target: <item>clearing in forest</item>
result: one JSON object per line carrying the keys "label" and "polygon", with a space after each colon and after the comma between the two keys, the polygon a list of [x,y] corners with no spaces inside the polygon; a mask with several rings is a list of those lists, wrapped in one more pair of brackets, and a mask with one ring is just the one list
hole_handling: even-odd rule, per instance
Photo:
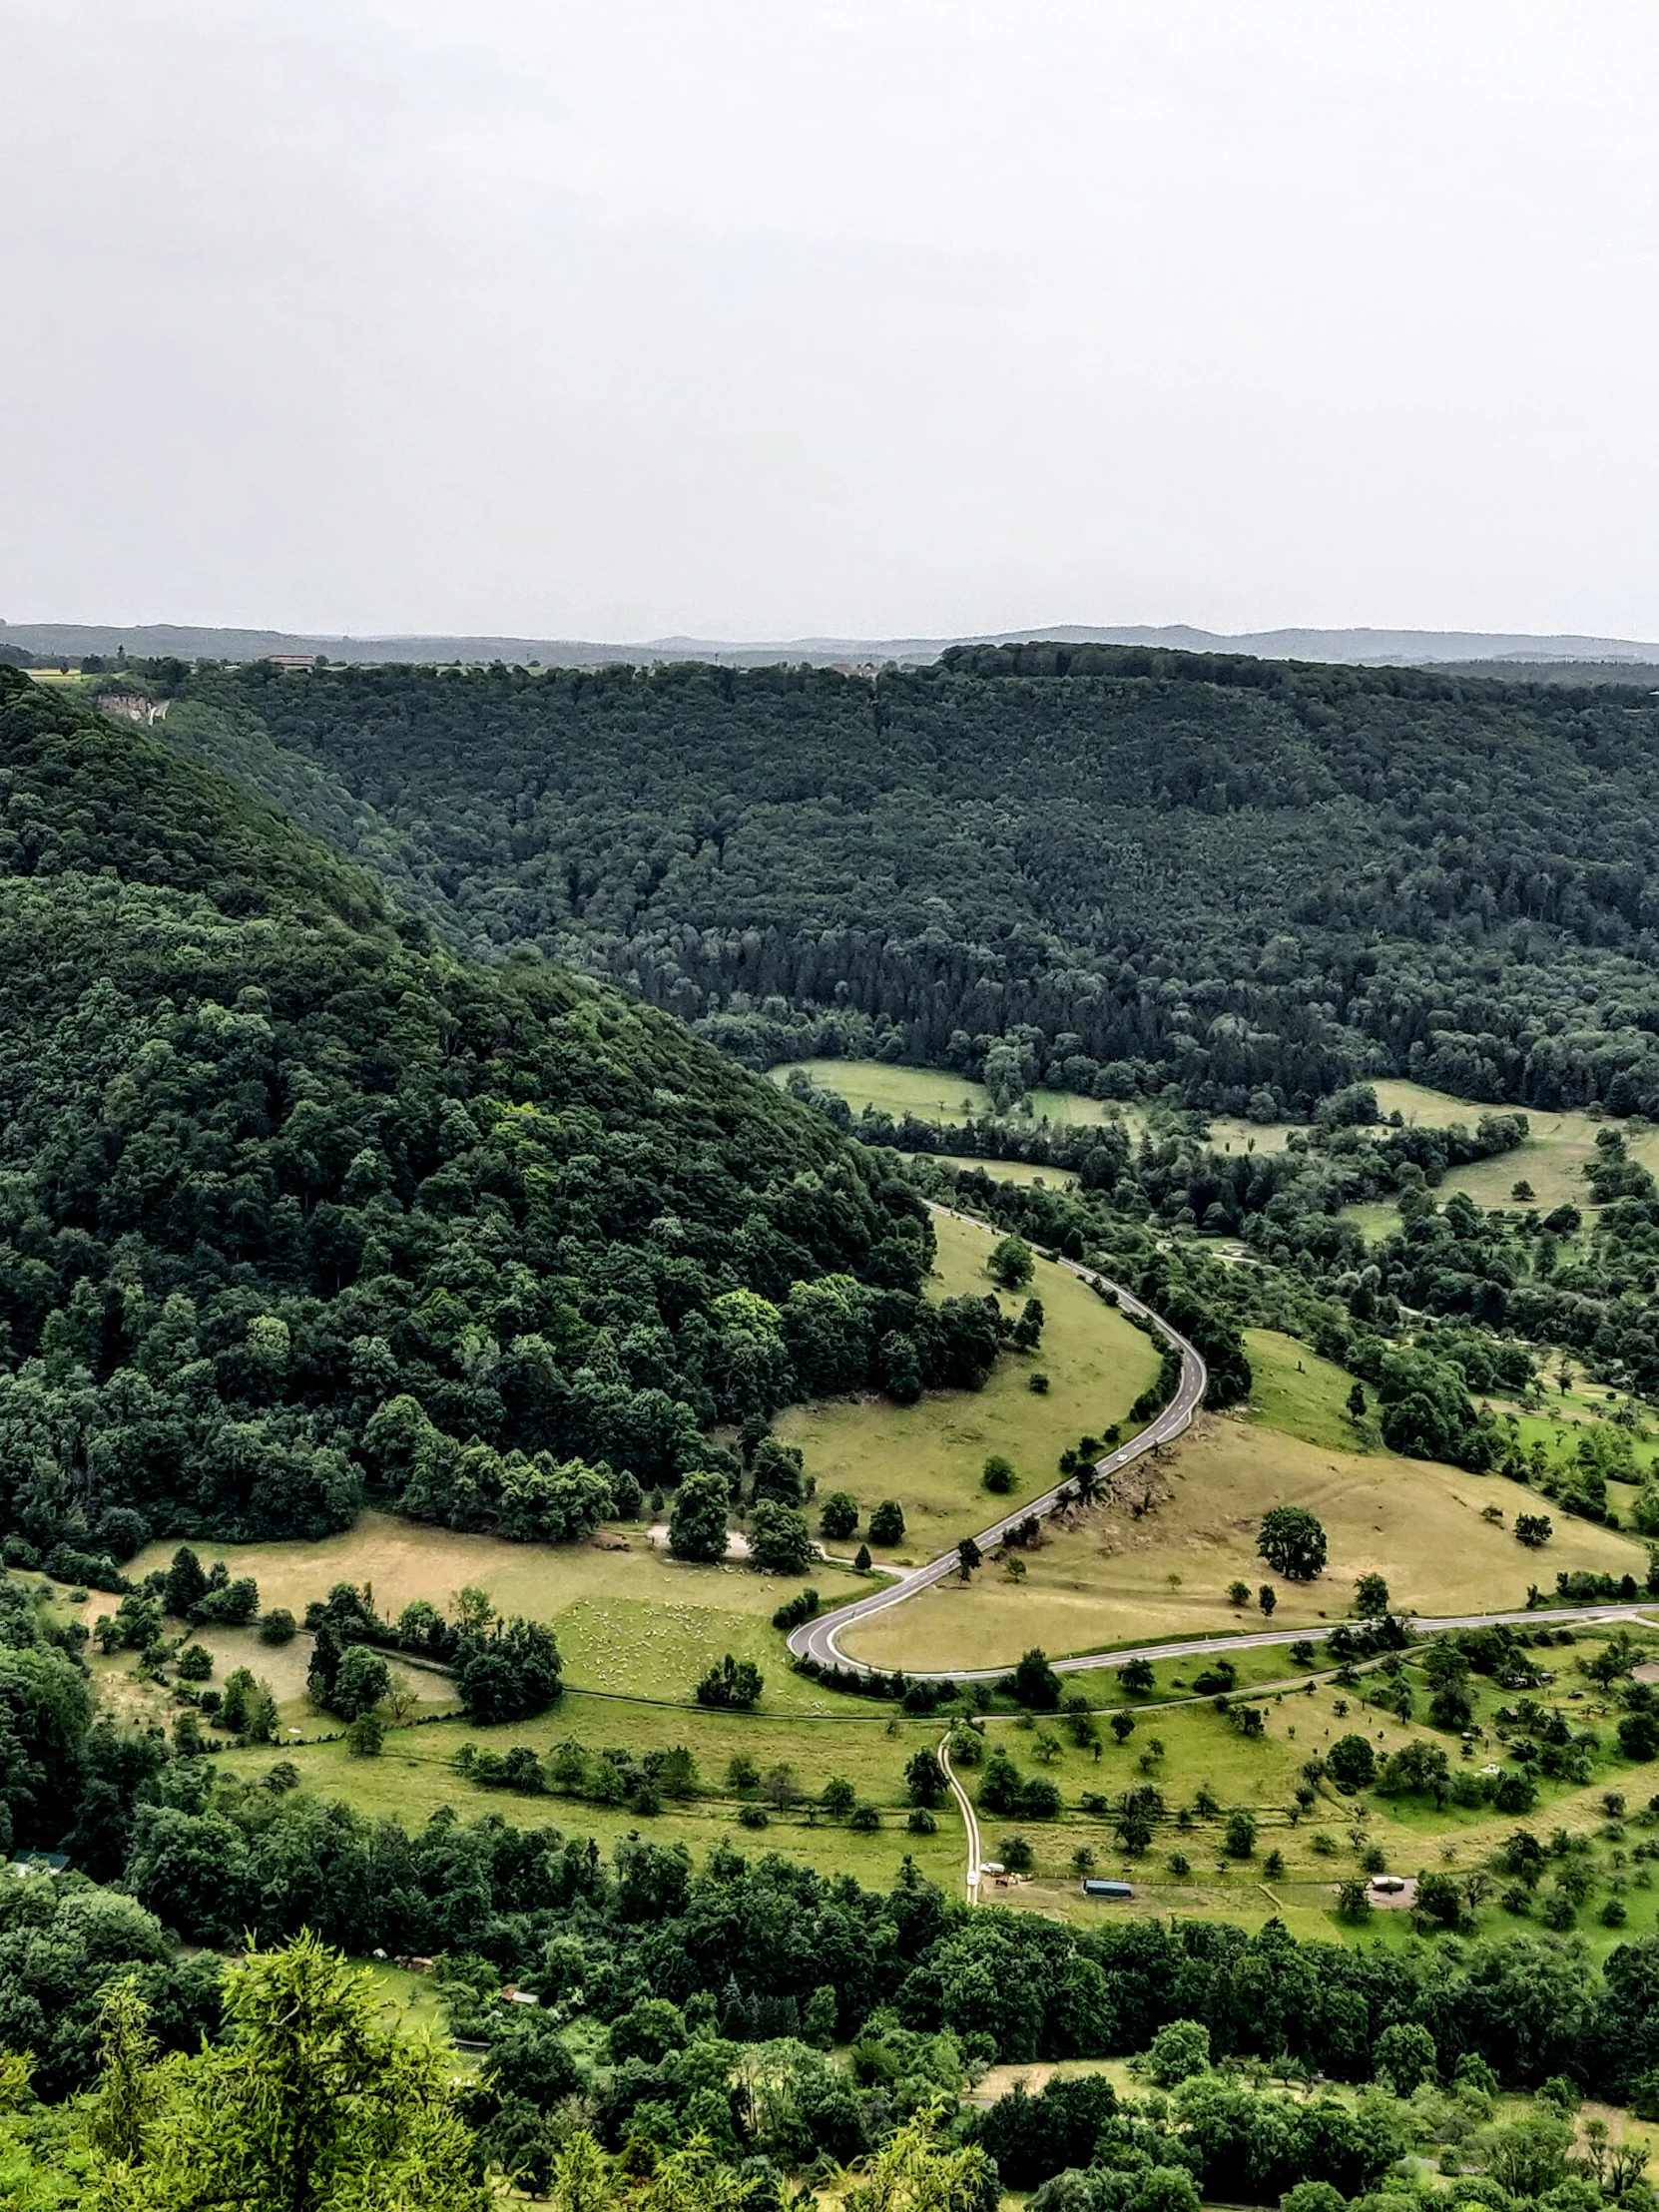
{"label": "clearing in forest", "polygon": [[[772,1069],[772,1079],[782,1085],[798,1065],[817,1085],[845,1099],[855,1119],[868,1105],[897,1119],[908,1113],[937,1124],[959,1124],[994,1114],[990,1096],[981,1084],[949,1072],[872,1060],[812,1059]],[[1039,1088],[1028,1093],[1029,1111],[1014,1118],[1023,1121],[1048,1121],[1055,1124],[1097,1125],[1119,1117],[1137,1134],[1139,1125],[1128,1108],[1073,1093]]]}

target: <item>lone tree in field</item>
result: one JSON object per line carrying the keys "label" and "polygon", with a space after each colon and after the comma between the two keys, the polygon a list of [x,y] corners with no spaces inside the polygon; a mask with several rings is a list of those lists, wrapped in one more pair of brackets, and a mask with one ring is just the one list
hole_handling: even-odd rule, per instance
{"label": "lone tree in field", "polygon": [[1386,1614],[1389,1608],[1389,1593],[1387,1584],[1382,1574],[1371,1572],[1358,1576],[1356,1584],[1356,1604],[1358,1612],[1365,1617],[1379,1618]]}
{"label": "lone tree in field", "polygon": [[1322,1525],[1308,1509],[1294,1506],[1281,1506],[1270,1509],[1262,1520],[1257,1551],[1275,1571],[1290,1580],[1311,1581],[1323,1571],[1327,1557],[1327,1537]]}
{"label": "lone tree in field", "polygon": [[867,1526],[868,1537],[872,1543],[883,1546],[895,1545],[902,1540],[906,1528],[901,1507],[896,1500],[886,1499],[879,1502],[870,1514]]}
{"label": "lone tree in field", "polygon": [[1033,1273],[1033,1255],[1028,1247],[1020,1238],[1010,1235],[1002,1238],[992,1250],[987,1263],[987,1271],[1004,1290],[1015,1291],[1022,1289],[1031,1281]]}
{"label": "lone tree in field", "polygon": [[970,1536],[961,1540],[957,1548],[958,1573],[964,1583],[970,1580],[972,1572],[982,1564],[982,1555],[976,1542]]}
{"label": "lone tree in field", "polygon": [[669,1520],[669,1548],[674,1557],[688,1561],[711,1562],[724,1558],[728,1540],[727,1515],[730,1493],[724,1476],[709,1470],[688,1472],[680,1484]]}
{"label": "lone tree in field", "polygon": [[1340,1790],[1348,1795],[1370,1786],[1375,1778],[1377,1764],[1375,1752],[1367,1736],[1350,1734],[1339,1739],[1333,1746],[1326,1760],[1327,1771]]}
{"label": "lone tree in field", "polygon": [[1042,1650],[1034,1647],[1023,1654],[1012,1673],[1002,1686],[1023,1706],[1031,1711],[1054,1711],[1059,1708],[1062,1685]]}
{"label": "lone tree in field", "polygon": [[763,1500],[752,1509],[750,1525],[750,1552],[752,1564],[762,1572],[793,1575],[804,1571],[816,1552],[806,1519],[800,1512],[770,1500]]}

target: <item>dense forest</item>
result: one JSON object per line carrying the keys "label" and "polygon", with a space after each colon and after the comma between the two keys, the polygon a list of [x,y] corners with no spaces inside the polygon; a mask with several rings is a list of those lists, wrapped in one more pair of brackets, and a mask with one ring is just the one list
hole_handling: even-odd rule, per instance
{"label": "dense forest", "polygon": [[1478,1101],[1659,1110],[1659,846],[1653,695],[1103,647],[1035,646],[954,650],[937,666],[856,679],[824,670],[679,667],[564,671],[355,668],[303,675],[155,663],[147,680],[171,697],[167,741],[225,768],[381,872],[456,946],[497,958],[526,945],[619,983],[757,1065],[815,1053],[877,1053],[981,1076],[1004,1101],[1038,1080],[1107,1096],[1149,1096],[1174,1083],[1189,1105],[1242,1113],[1255,1093],[1296,1112],[1365,1073],[1401,1072]]}
{"label": "dense forest", "polygon": [[[1036,2212],[1200,2212],[1201,2202],[1280,2203],[1283,2212],[1418,2212],[1427,2205],[1651,2212],[1645,2154],[1594,2117],[1578,2136],[1579,2055],[1591,2051],[1647,2102],[1654,2013],[1652,1959],[1624,1945],[1600,1977],[1568,1946],[1539,1941],[1423,1957],[1299,1943],[1275,1921],[1254,1938],[1229,1929],[1071,1931],[1035,1916],[964,1913],[907,1870],[886,1896],[722,1849],[694,1883],[674,1856],[634,1841],[580,1870],[553,1831],[525,1837],[449,1824],[406,1841],[394,1871],[412,1902],[436,1882],[511,1929],[506,1950],[545,1931],[533,2008],[502,2005],[495,1957],[457,1949],[443,1961],[442,2001],[481,2059],[475,2077],[458,2079],[438,2048],[387,2026],[375,1981],[307,1932],[230,1965],[207,1955],[170,1970],[159,1925],[129,1898],[35,1881],[0,1910],[0,2011],[40,2024],[47,2057],[7,2057],[0,2154],[9,2204],[189,2212],[255,2203],[296,2212],[486,2212],[508,2180],[563,2212],[779,2212],[824,2188],[859,2211],[994,2212],[1005,2187],[1035,2192]],[[1033,2098],[1021,2082],[979,2110],[958,2103],[990,2056],[1133,2050],[1146,2093],[1125,2097],[1100,2073],[1055,2077]],[[285,1881],[303,1869],[325,1902],[366,1863],[365,1837],[323,1851],[281,1814],[260,1827]],[[1437,2148],[1446,2185],[1433,2190],[1408,2153]],[[1537,2091],[1531,2109],[1511,2117],[1497,2094],[1522,2083]],[[1319,2065],[1312,2094],[1275,2093],[1261,2075],[1304,2083]],[[1365,2086],[1350,2100],[1323,2086],[1326,2075]],[[850,2037],[844,2064],[827,2045]]]}
{"label": "dense forest", "polygon": [[0,669],[0,1507],[13,1557],[62,1542],[126,1559],[153,1530],[235,1537],[326,1531],[349,1523],[367,1480],[424,1518],[526,1536],[576,1535],[694,1465],[741,1473],[701,1432],[716,1419],[760,1426],[780,1403],[824,1389],[982,1382],[998,1352],[998,1326],[982,1300],[923,1302],[932,1228],[916,1194],[865,1151],[651,1008],[531,957],[488,969],[452,957],[419,920],[392,914],[375,882],[213,773]]}

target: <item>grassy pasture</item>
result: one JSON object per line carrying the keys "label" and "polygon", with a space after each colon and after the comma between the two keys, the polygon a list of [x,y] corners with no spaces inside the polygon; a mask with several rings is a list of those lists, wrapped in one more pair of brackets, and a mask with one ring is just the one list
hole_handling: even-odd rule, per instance
{"label": "grassy pasture", "polygon": [[[1314,1628],[1350,1613],[1356,1576],[1382,1571],[1396,1602],[1428,1615],[1518,1607],[1532,1580],[1551,1588],[1556,1572],[1579,1567],[1646,1578],[1646,1546],[1628,1536],[1555,1513],[1555,1537],[1541,1554],[1524,1551],[1510,1533],[1516,1512],[1537,1510],[1536,1495],[1519,1484],[1413,1460],[1340,1441],[1348,1378],[1288,1341],[1252,1332],[1250,1351],[1262,1374],[1260,1414],[1210,1416],[1162,1456],[1163,1500],[1138,1516],[1110,1503],[1092,1507],[1023,1556],[1027,1573],[1017,1585],[989,1567],[967,1587],[954,1580],[849,1630],[844,1648],[862,1660],[888,1667],[997,1665],[1035,1642],[1054,1655],[1264,1625],[1254,1612],[1241,1617],[1227,1602],[1228,1584],[1275,1582],[1275,1626]],[[1311,1585],[1271,1578],[1254,1548],[1261,1515],[1278,1503],[1302,1503],[1320,1517],[1331,1545],[1327,1570]],[[1493,1505],[1504,1515],[1499,1526],[1481,1517]]]}
{"label": "grassy pasture", "polygon": [[[882,1498],[895,1497],[903,1507],[907,1534],[888,1557],[899,1562],[921,1561],[982,1526],[1024,1495],[1037,1496],[1057,1479],[1057,1456],[1081,1436],[1125,1419],[1130,1405],[1156,1375],[1158,1362],[1150,1341],[1067,1271],[1038,1259],[1032,1291],[1044,1303],[1044,1340],[1032,1356],[1004,1354],[985,1389],[978,1393],[932,1393],[907,1408],[876,1398],[800,1405],[780,1414],[775,1427],[784,1441],[801,1447],[820,1496],[844,1487],[857,1499],[864,1515]],[[939,1245],[932,1295],[983,1295],[994,1289],[983,1267],[994,1240],[991,1233],[945,1216],[935,1216]],[[997,1451],[1012,1460],[1020,1476],[1020,1492],[1007,1499],[992,1498],[980,1481],[984,1459]],[[1028,1389],[1033,1371],[1050,1376],[1046,1395]]]}
{"label": "grassy pasture", "polygon": [[1079,1179],[1071,1171],[1019,1161],[944,1155],[927,1156],[936,1158],[941,1165],[960,1171],[982,1171],[990,1180],[1021,1185],[1065,1189],[1073,1188]]}
{"label": "grassy pasture", "polygon": [[[276,1758],[291,1759],[308,1791],[347,1803],[365,1815],[418,1823],[446,1805],[468,1819],[490,1812],[521,1826],[551,1825],[568,1834],[593,1835],[606,1850],[632,1831],[667,1844],[683,1842],[699,1862],[724,1839],[751,1854],[775,1852],[827,1874],[850,1873],[869,1887],[889,1887],[906,1856],[949,1891],[961,1889],[966,1845],[959,1819],[947,1805],[938,1808],[936,1834],[918,1837],[907,1832],[902,1768],[916,1750],[938,1744],[940,1724],[902,1719],[889,1735],[890,1708],[838,1699],[833,1715],[815,1722],[799,1713],[742,1715],[670,1710],[647,1702],[569,1692],[547,1716],[494,1730],[475,1729],[459,1719],[392,1731],[379,1758],[351,1758],[341,1741],[236,1751],[224,1763],[235,1773],[256,1781]],[[617,1745],[639,1755],[654,1748],[685,1745],[697,1761],[700,1794],[648,1820],[626,1807],[610,1808],[563,1796],[527,1797],[480,1788],[454,1769],[454,1755],[467,1741],[495,1751],[523,1743],[544,1754],[571,1737],[595,1752]],[[727,1785],[727,1762],[740,1751],[762,1772],[788,1765],[803,1797],[816,1797],[832,1776],[850,1781],[860,1801],[880,1809],[881,1828],[867,1835],[809,1813],[805,1802],[770,1816],[766,1829],[752,1832],[739,1824],[740,1797]]]}
{"label": "grassy pasture", "polygon": [[1220,1153],[1280,1153],[1287,1149],[1291,1126],[1287,1124],[1260,1125],[1232,1117],[1217,1116],[1210,1119],[1210,1147]]}
{"label": "grassy pasture", "polygon": [[[379,1512],[364,1512],[349,1532],[313,1543],[298,1540],[209,1549],[225,1557],[234,1575],[253,1574],[260,1584],[262,1606],[286,1606],[298,1616],[336,1582],[369,1583],[378,1609],[392,1616],[417,1596],[442,1605],[464,1585],[481,1586],[501,1610],[547,1621],[555,1631],[572,1682],[674,1698],[688,1696],[697,1677],[726,1651],[774,1660],[779,1645],[769,1617],[800,1586],[730,1564],[703,1567],[672,1561],[649,1545],[642,1529],[605,1528],[593,1543],[566,1546],[524,1545],[407,1522]],[[863,1578],[820,1562],[812,1579],[830,1604],[866,1588]],[[274,1683],[282,1657],[244,1633],[255,1656],[239,1661]],[[135,1578],[169,1561],[173,1544],[150,1546],[133,1564]],[[228,1647],[236,1631],[217,1631],[202,1640]]]}
{"label": "grassy pasture", "polygon": [[[1380,1846],[1388,1870],[1408,1876],[1434,1871],[1464,1874],[1486,1863],[1517,1822],[1491,1808],[1435,1807],[1427,1798],[1345,1797],[1326,1779],[1311,1813],[1294,1819],[1293,1792],[1305,1760],[1349,1732],[1366,1735],[1380,1758],[1416,1736],[1439,1744],[1458,1767],[1458,1739],[1384,1713],[1369,1702],[1382,1683],[1369,1673],[1357,1691],[1326,1682],[1255,1700],[1266,1724],[1264,1738],[1250,1743],[1209,1703],[1143,1715],[1125,1746],[1106,1741],[1099,1759],[1064,1740],[1064,1728],[1046,1727],[1060,1743],[1040,1765],[1036,1756],[1045,1727],[998,1719],[989,1728],[1026,1773],[1045,1773],[1058,1784],[1067,1809],[1055,1823],[1015,1823],[982,1815],[985,1855],[998,1859],[1004,1839],[1017,1831],[1034,1847],[1031,1883],[993,1897],[1084,1921],[1102,1913],[1206,1915],[1256,1926],[1279,1910],[1297,1934],[1398,1942],[1412,1936],[1408,1914],[1377,1913],[1359,1930],[1334,1919],[1337,1886],[1359,1873],[1362,1850]],[[1223,1817],[1160,1824],[1150,1853],[1128,1859],[1104,1822],[1077,1809],[1085,1790],[1108,1798],[1150,1778],[1174,1815],[1206,1783],[1226,1810],[1248,1808],[1260,1827],[1251,1859],[1231,1860],[1222,1849]],[[1620,1843],[1608,1828],[1602,1793],[1617,1790],[1632,1812],[1648,1803],[1654,1767],[1626,1761],[1612,1748],[1589,1786],[1543,1782],[1528,1828]],[[1599,1889],[1619,1884],[1629,1919],[1617,1930],[1603,1925],[1594,1906],[1581,1914],[1581,1936],[1595,1955],[1659,1928],[1659,1887],[1644,1868],[1630,1869],[1604,1849],[1596,1857]],[[1573,1646],[1537,1656],[1557,1677],[1541,1696],[1611,1741],[1612,1709],[1577,1672],[1577,1663],[1601,1638],[1593,1631]],[[1072,1854],[1081,1847],[1094,1853],[1097,1872],[1123,1876],[1137,1891],[1128,1904],[1103,1907],[1083,1900]],[[1493,1737],[1497,1709],[1513,1697],[1477,1676],[1473,1683],[1476,1724],[1486,1733],[1470,1756],[1476,1766],[1501,1757],[1504,1746]],[[1494,1897],[1479,1914],[1488,1936],[1538,1927],[1501,1910]],[[1422,1712],[1427,1686],[1415,1655],[1405,1669]],[[1284,1860],[1284,1874],[1267,1877],[1264,1861],[1277,1848]],[[1169,1864],[1177,1851],[1190,1863],[1184,1875]],[[1329,1856],[1315,1846],[1321,1836],[1337,1847]],[[1163,1751],[1143,1767],[1154,1737]]]}
{"label": "grassy pasture", "polygon": [[[784,1083],[795,1065],[804,1069],[816,1084],[844,1098],[856,1118],[868,1105],[897,1118],[908,1112],[938,1124],[957,1124],[989,1115],[993,1110],[988,1092],[980,1084],[947,1072],[871,1060],[841,1059],[811,1059],[771,1070],[773,1081]],[[1038,1088],[1029,1093],[1031,1119],[1059,1124],[1098,1125],[1124,1109],[1080,1095]]]}
{"label": "grassy pasture", "polygon": [[[1644,1122],[1620,1123],[1574,1111],[1554,1113],[1528,1107],[1529,1137],[1516,1151],[1449,1171],[1433,1193],[1438,1204],[1460,1191],[1483,1209],[1521,1210],[1528,1204],[1546,1212],[1564,1203],[1588,1204],[1582,1168],[1594,1155],[1597,1130],[1610,1126],[1623,1129],[1630,1156],[1659,1175],[1659,1129]],[[1458,1122],[1473,1130],[1483,1113],[1506,1109],[1453,1097],[1403,1079],[1378,1078],[1372,1084],[1384,1117],[1398,1110],[1407,1125],[1442,1129]],[[1258,1125],[1217,1116],[1211,1121],[1211,1144],[1217,1151],[1283,1151],[1289,1138],[1291,1124]],[[1344,1218],[1357,1222],[1370,1243],[1379,1241],[1398,1227],[1398,1213],[1391,1203],[1380,1202],[1346,1208]],[[1530,1183],[1533,1200],[1517,1203],[1509,1194],[1517,1181]]]}
{"label": "grassy pasture", "polygon": [[[1028,1774],[1045,1774],[1060,1787],[1065,1809],[1053,1823],[981,1815],[985,1855],[1001,1859],[1008,1837],[1023,1835],[1036,1853],[1032,1878],[986,1899],[1084,1922],[1108,1913],[1221,1917],[1253,1928],[1278,1915],[1301,1936],[1391,1943],[1409,1938],[1409,1917],[1380,1913],[1359,1930],[1334,1919],[1337,1886],[1358,1873],[1361,1851],[1378,1846],[1392,1873],[1467,1872],[1488,1862],[1515,1818],[1412,1798],[1343,1797],[1327,1779],[1307,1817],[1296,1816],[1293,1794],[1305,1761],[1347,1733],[1364,1733],[1380,1756],[1425,1735],[1458,1762],[1458,1741],[1371,1706],[1381,1681],[1368,1673],[1358,1689],[1301,1681],[1257,1699],[1266,1734],[1250,1741],[1208,1700],[1165,1711],[1142,1705],[1128,1743],[1076,1747],[1058,1720],[996,1715],[986,1732]],[[419,1820],[442,1806],[598,1838],[604,1848],[643,1825],[656,1840],[683,1842],[699,1858],[723,1838],[749,1853],[771,1852],[874,1885],[889,1884],[905,1856],[952,1894],[961,1884],[966,1842],[953,1812],[941,1807],[934,1836],[914,1837],[904,1827],[902,1768],[915,1749],[937,1742],[940,1727],[848,1700],[816,1724],[797,1714],[742,1716],[696,1713],[573,1692],[543,1719],[488,1733],[452,1721],[392,1733],[378,1760],[352,1760],[337,1742],[230,1755],[236,1771],[254,1780],[273,1757],[291,1756],[309,1788],[370,1813]],[[698,1762],[701,1795],[651,1819],[560,1797],[529,1799],[479,1789],[453,1769],[461,1742],[528,1743],[543,1753],[572,1735],[589,1747],[687,1744]],[[740,1750],[762,1771],[788,1764],[798,1790],[815,1797],[831,1775],[840,1776],[881,1813],[881,1829],[861,1836],[796,1806],[760,1831],[742,1829],[725,1765]],[[1605,1840],[1604,1790],[1619,1789],[1633,1810],[1645,1803],[1656,1772],[1611,1752],[1588,1787],[1545,1783],[1528,1826]],[[1108,1802],[1150,1778],[1169,1811],[1147,1855],[1126,1858],[1106,1818],[1081,1810],[1082,1795],[1096,1792]],[[1659,1929],[1659,1892],[1600,1850],[1597,1890],[1622,1882],[1629,1920],[1615,1932],[1586,1909],[1581,1931],[1594,1953]],[[1137,1892],[1126,1904],[1103,1907],[1083,1899],[1073,1853],[1092,1852],[1095,1871],[1124,1875]],[[1477,1764],[1503,1752],[1490,1732],[1507,1693],[1476,1677]],[[1576,1663],[1596,1641],[1594,1633],[1538,1658],[1556,1672],[1546,1702],[1582,1686]],[[1221,1847],[1226,1812],[1250,1809],[1260,1829],[1253,1857],[1234,1861]],[[1562,1708],[1610,1740],[1609,1708],[1586,1683],[1579,1701]],[[1523,1928],[1492,1899],[1479,1914],[1488,1935]],[[1223,1814],[1205,1818],[1192,1809],[1201,1784],[1219,1800]],[[1428,1691],[1414,1654],[1406,1668],[1421,1710]],[[1265,1861],[1277,1849],[1284,1871],[1268,1876]]]}

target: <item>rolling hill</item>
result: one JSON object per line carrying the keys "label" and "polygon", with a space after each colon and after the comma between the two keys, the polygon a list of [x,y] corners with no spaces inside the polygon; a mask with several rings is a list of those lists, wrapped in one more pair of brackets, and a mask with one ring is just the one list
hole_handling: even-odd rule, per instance
{"label": "rolling hill", "polygon": [[[128,1557],[152,1531],[244,1537],[322,1533],[351,1519],[367,1473],[430,1519],[554,1537],[609,1513],[622,1470],[650,1485],[710,1456],[700,1429],[786,1401],[832,1332],[837,1375],[862,1382],[876,1343],[920,1321],[920,1372],[950,1355],[949,1328],[914,1297],[932,1246],[925,1210],[865,1152],[654,1010],[532,957],[484,969],[448,954],[423,922],[394,913],[374,880],[209,770],[0,668],[0,1500],[13,1556],[58,1546]],[[390,1404],[384,1448],[363,1456],[367,1424]]]}
{"label": "rolling hill", "polygon": [[1007,1095],[1036,1083],[1102,1097],[1153,1097],[1169,1085],[1211,1113],[1296,1111],[1363,1074],[1406,1076],[1476,1101],[1659,1110],[1657,711],[1650,691],[1612,685],[1579,689],[1094,645],[971,648],[872,680],[812,669],[345,669],[309,675],[161,666],[169,742],[256,786],[378,870],[455,945],[496,960],[526,945],[620,983],[753,1064],[842,1052],[946,1067]]}

